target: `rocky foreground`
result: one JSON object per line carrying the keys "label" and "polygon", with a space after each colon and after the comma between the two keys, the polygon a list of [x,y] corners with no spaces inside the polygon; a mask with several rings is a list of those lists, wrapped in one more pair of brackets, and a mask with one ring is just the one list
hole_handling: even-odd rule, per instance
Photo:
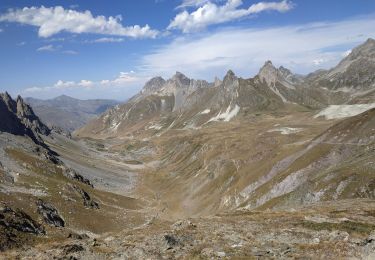
{"label": "rocky foreground", "polygon": [[287,211],[238,211],[211,217],[181,220],[173,223],[165,220],[154,220],[140,227],[100,236],[93,236],[83,233],[79,234],[71,233],[66,238],[59,241],[40,244],[34,247],[25,246],[22,250],[9,251],[2,255],[6,258],[39,259],[229,259],[367,259],[375,259],[375,202],[371,200],[362,200],[358,199],[329,203],[315,204],[307,208],[298,208]]}

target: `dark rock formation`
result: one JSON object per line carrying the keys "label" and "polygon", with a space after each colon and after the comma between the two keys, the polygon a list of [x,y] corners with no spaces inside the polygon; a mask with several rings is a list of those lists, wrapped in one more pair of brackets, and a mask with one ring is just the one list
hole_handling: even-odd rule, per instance
{"label": "dark rock formation", "polygon": [[79,194],[80,194],[83,200],[83,205],[86,207],[93,209],[99,209],[99,205],[98,202],[94,201],[88,193],[84,190],[76,185],[72,185],[73,189]]}
{"label": "dark rock formation", "polygon": [[73,169],[71,168],[67,168],[63,170],[63,175],[71,179],[76,180],[92,187],[93,188],[94,188],[93,184],[89,180],[78,173]]}
{"label": "dark rock formation", "polygon": [[39,199],[36,204],[37,204],[38,209],[38,213],[42,215],[45,222],[50,225],[57,227],[63,227],[65,226],[65,222],[64,220],[59,214],[57,210],[54,206]]}
{"label": "dark rock formation", "polygon": [[21,135],[30,137],[35,143],[39,144],[43,144],[43,142],[39,136],[39,134],[44,135],[50,135],[50,129],[40,121],[38,117],[34,113],[31,107],[24,102],[20,96],[17,97],[17,101],[13,100],[7,92],[0,94],[0,132],[7,132],[16,135]]}
{"label": "dark rock formation", "polygon": [[16,247],[22,246],[22,241],[25,239],[22,233],[27,233],[37,235],[45,234],[45,231],[42,225],[39,224],[35,221],[27,214],[21,210],[18,209],[14,210],[11,208],[6,206],[6,207],[0,209],[0,251],[2,251]]}

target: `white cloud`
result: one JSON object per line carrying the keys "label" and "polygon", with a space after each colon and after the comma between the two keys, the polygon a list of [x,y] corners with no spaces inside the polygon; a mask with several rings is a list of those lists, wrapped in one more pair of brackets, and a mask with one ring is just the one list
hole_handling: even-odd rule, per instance
{"label": "white cloud", "polygon": [[69,88],[73,87],[77,85],[74,81],[67,81],[65,82],[61,80],[60,80],[54,84],[53,87],[54,88],[58,88],[62,89],[65,88]]}
{"label": "white cloud", "polygon": [[375,16],[368,17],[354,18],[338,22],[329,22],[258,29],[240,28],[233,28],[207,33],[202,36],[184,35],[142,57],[139,69],[143,69],[145,73],[167,77],[171,76],[176,70],[181,71],[192,77],[212,80],[214,76],[221,76],[229,69],[233,69],[239,76],[250,77],[256,73],[266,60],[272,60],[274,64],[286,66],[298,73],[307,73],[317,69],[317,62],[321,68],[328,68],[335,65],[342,59],[343,48],[352,48],[370,37],[375,38]]}
{"label": "white cloud", "polygon": [[125,40],[122,38],[106,37],[102,37],[104,38],[99,38],[92,41],[90,42],[97,43],[115,43],[122,42]]}
{"label": "white cloud", "polygon": [[183,0],[181,4],[175,8],[178,9],[190,7],[197,6],[201,6],[209,2],[211,0]]}
{"label": "white cloud", "polygon": [[0,33],[3,32],[3,29],[0,28]]}
{"label": "white cloud", "polygon": [[56,83],[51,86],[43,87],[31,87],[24,90],[25,93],[30,93],[67,90],[75,90],[79,89],[88,90],[94,89],[98,90],[99,89],[120,88],[134,85],[135,84],[140,84],[145,82],[149,78],[138,75],[133,71],[128,72],[121,72],[116,78],[109,80],[91,81],[91,80],[69,81],[58,80]]}
{"label": "white cloud", "polygon": [[[40,52],[53,52],[61,50],[62,46],[60,45],[57,46],[50,44],[38,48],[37,51]],[[61,53],[72,55],[75,55],[79,53],[73,50],[62,50]],[[17,45],[21,46],[25,44],[25,42],[22,42]]]}
{"label": "white cloud", "polygon": [[50,44],[51,45],[46,45],[38,48],[37,51],[40,52],[44,51],[51,52],[55,51],[59,49],[59,47],[56,47]]}
{"label": "white cloud", "polygon": [[[242,4],[242,0],[228,0],[225,4],[220,6],[210,1],[204,1],[205,3],[196,10],[190,13],[186,10],[176,15],[169,25],[167,29],[179,29],[186,33],[202,29],[210,25],[223,23],[266,11],[271,11],[286,12],[293,8],[293,4],[288,0],[284,0],[280,2],[260,2],[252,5],[246,9],[239,8]],[[203,1],[188,1],[189,4],[200,3]]]}
{"label": "white cloud", "polygon": [[121,23],[122,18],[119,16],[114,17],[110,16],[108,18],[102,15],[94,17],[90,11],[79,12],[79,11],[69,9],[65,9],[61,6],[51,7],[50,8],[42,6],[40,7],[25,7],[21,9],[11,9],[6,13],[0,16],[0,21],[16,22],[39,27],[38,33],[40,37],[49,37],[63,31],[80,34],[81,33],[91,33],[107,35],[112,35],[125,36],[135,38],[153,38],[157,36],[158,31],[152,29],[147,25],[142,27],[138,25],[124,27]]}
{"label": "white cloud", "polygon": [[93,82],[89,80],[81,80],[77,85],[82,87],[89,88],[94,86],[94,82]]}

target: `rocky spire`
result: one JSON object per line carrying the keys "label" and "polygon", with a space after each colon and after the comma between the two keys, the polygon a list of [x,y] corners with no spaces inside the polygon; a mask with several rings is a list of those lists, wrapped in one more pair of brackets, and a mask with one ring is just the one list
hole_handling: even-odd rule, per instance
{"label": "rocky spire", "polygon": [[16,106],[17,108],[16,113],[25,126],[29,128],[34,132],[38,134],[46,135],[50,135],[50,130],[35,114],[32,109],[28,104],[24,102],[23,98],[20,96],[18,96],[16,102]]}
{"label": "rocky spire", "polygon": [[159,90],[164,86],[166,82],[162,77],[158,76],[159,77],[155,77],[146,82],[145,86],[143,88],[143,92],[148,92],[146,93],[154,92]]}
{"label": "rocky spire", "polygon": [[233,82],[238,80],[237,76],[235,74],[232,70],[228,70],[225,76],[224,75],[223,83],[225,87],[225,85],[229,85],[233,84]]}
{"label": "rocky spire", "polygon": [[266,61],[262,68],[260,70],[258,74],[259,77],[261,81],[265,81],[268,86],[274,85],[277,79],[278,70],[273,66],[272,62],[268,60],[269,61]]}
{"label": "rocky spire", "polygon": [[187,77],[182,73],[177,71],[173,77],[172,76],[172,80],[179,84],[181,86],[189,86],[190,84],[190,79]]}

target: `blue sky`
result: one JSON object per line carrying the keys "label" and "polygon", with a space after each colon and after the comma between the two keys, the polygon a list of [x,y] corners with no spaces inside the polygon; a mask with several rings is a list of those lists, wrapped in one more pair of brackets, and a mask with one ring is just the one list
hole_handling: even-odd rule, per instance
{"label": "blue sky", "polygon": [[61,1],[32,1],[2,0],[0,4],[0,91],[7,91],[15,95],[49,98],[64,94],[83,99],[96,98],[111,98],[123,100],[135,94],[149,78],[159,75],[169,79],[177,70],[188,76],[212,81],[216,76],[222,78],[228,69],[232,69],[239,76],[248,78],[255,75],[266,60],[272,60],[275,65],[288,67],[294,72],[303,74],[322,68],[330,68],[349,53],[352,48],[369,38],[375,38],[375,0],[332,0],[328,1],[284,0],[255,1],[245,0],[175,0]]}

